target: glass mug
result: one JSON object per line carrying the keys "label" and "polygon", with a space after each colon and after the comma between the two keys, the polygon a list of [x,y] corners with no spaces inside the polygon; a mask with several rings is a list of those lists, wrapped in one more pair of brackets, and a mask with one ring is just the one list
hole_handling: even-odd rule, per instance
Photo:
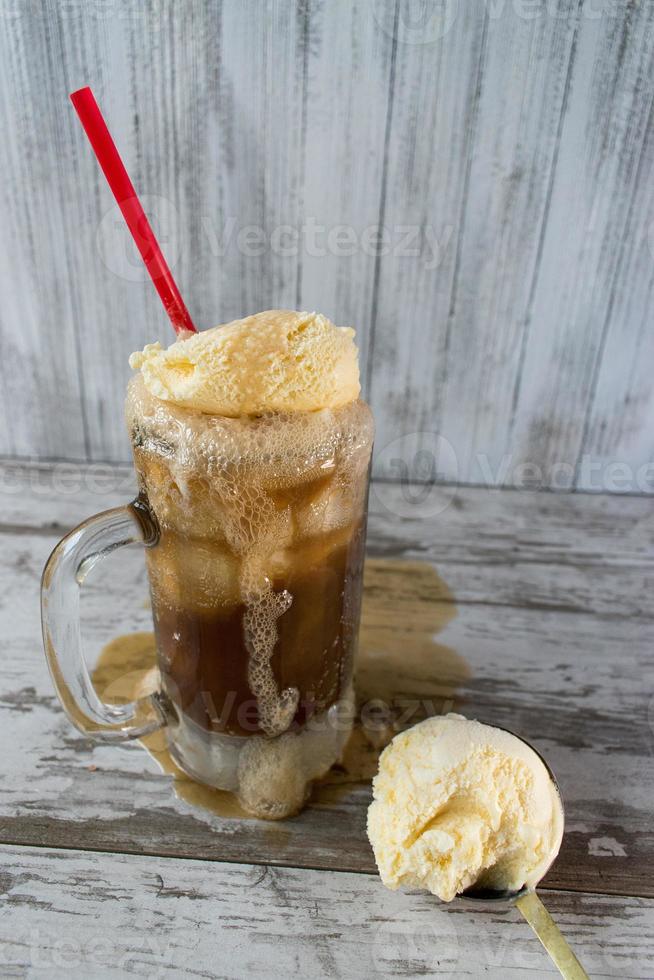
{"label": "glass mug", "polygon": [[[279,818],[299,810],[307,798],[311,783],[339,759],[352,727],[354,708],[352,675],[360,612],[369,469],[373,436],[372,415],[361,400],[336,409],[233,419],[196,413],[153,398],[138,375],[129,383],[126,412],[139,488],[137,500],[86,520],[57,545],[43,570],[42,616],[45,651],[56,689],[69,718],[82,732],[104,742],[133,739],[165,727],[171,754],[181,769],[200,782],[236,793],[245,808],[260,817]],[[91,567],[118,548],[139,541],[145,546],[160,683],[158,692],[126,705],[105,705],[95,693],[82,653],[79,614],[79,589]]]}

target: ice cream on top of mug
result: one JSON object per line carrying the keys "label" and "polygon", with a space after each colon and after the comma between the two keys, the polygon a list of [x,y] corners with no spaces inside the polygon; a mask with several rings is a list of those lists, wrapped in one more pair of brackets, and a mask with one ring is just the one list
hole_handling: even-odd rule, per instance
{"label": "ice cream on top of mug", "polygon": [[284,310],[268,310],[179,339],[165,349],[157,342],[130,356],[130,366],[141,373],[145,385],[153,396],[176,405],[204,413],[232,417],[279,412],[314,411],[326,408],[337,408],[357,399],[360,392],[358,354],[354,341],[354,330],[348,327],[338,327],[322,314]]}

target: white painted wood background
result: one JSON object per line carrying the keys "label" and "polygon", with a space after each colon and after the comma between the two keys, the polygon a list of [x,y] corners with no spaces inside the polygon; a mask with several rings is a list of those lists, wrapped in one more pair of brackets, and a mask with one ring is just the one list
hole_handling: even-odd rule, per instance
{"label": "white painted wood background", "polygon": [[[3,354],[0,364],[0,455],[120,461],[129,457],[121,409],[129,352],[154,339],[172,339],[155,294],[141,274],[66,95],[87,82],[93,86],[139,191],[145,196],[192,314],[202,327],[270,306],[316,308],[358,329],[366,389],[378,420],[377,474],[429,479],[433,438],[410,434],[440,431],[455,450],[438,454],[436,473],[441,478],[641,492],[654,491],[654,428],[652,297],[654,289],[654,3],[631,0],[388,0],[52,0],[42,3],[3,0],[0,10],[1,321]],[[388,238],[379,250],[369,229],[382,225]],[[300,231],[300,246],[293,249],[286,226]]]}

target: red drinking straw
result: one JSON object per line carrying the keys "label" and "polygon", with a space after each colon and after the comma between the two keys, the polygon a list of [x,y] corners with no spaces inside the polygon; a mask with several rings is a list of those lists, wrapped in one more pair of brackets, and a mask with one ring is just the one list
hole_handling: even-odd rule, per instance
{"label": "red drinking straw", "polygon": [[133,186],[90,87],[85,87],[71,94],[70,97],[102,169],[168,315],[176,332],[186,331],[197,332]]}

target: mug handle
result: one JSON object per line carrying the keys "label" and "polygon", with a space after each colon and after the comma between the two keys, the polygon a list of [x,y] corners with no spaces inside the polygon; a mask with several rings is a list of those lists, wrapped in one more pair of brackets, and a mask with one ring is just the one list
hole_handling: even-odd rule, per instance
{"label": "mug handle", "polygon": [[109,510],[87,519],[59,542],[51,554],[44,568],[41,585],[41,609],[43,640],[48,665],[57,693],[70,720],[83,733],[103,742],[117,742],[141,737],[165,726],[167,722],[164,697],[158,692],[125,705],[109,705],[100,700],[93,686],[83,655],[80,624],[80,588],[91,568],[118,548],[140,542],[146,547],[155,546],[160,535],[153,516],[144,502],[138,498],[130,504]]}

